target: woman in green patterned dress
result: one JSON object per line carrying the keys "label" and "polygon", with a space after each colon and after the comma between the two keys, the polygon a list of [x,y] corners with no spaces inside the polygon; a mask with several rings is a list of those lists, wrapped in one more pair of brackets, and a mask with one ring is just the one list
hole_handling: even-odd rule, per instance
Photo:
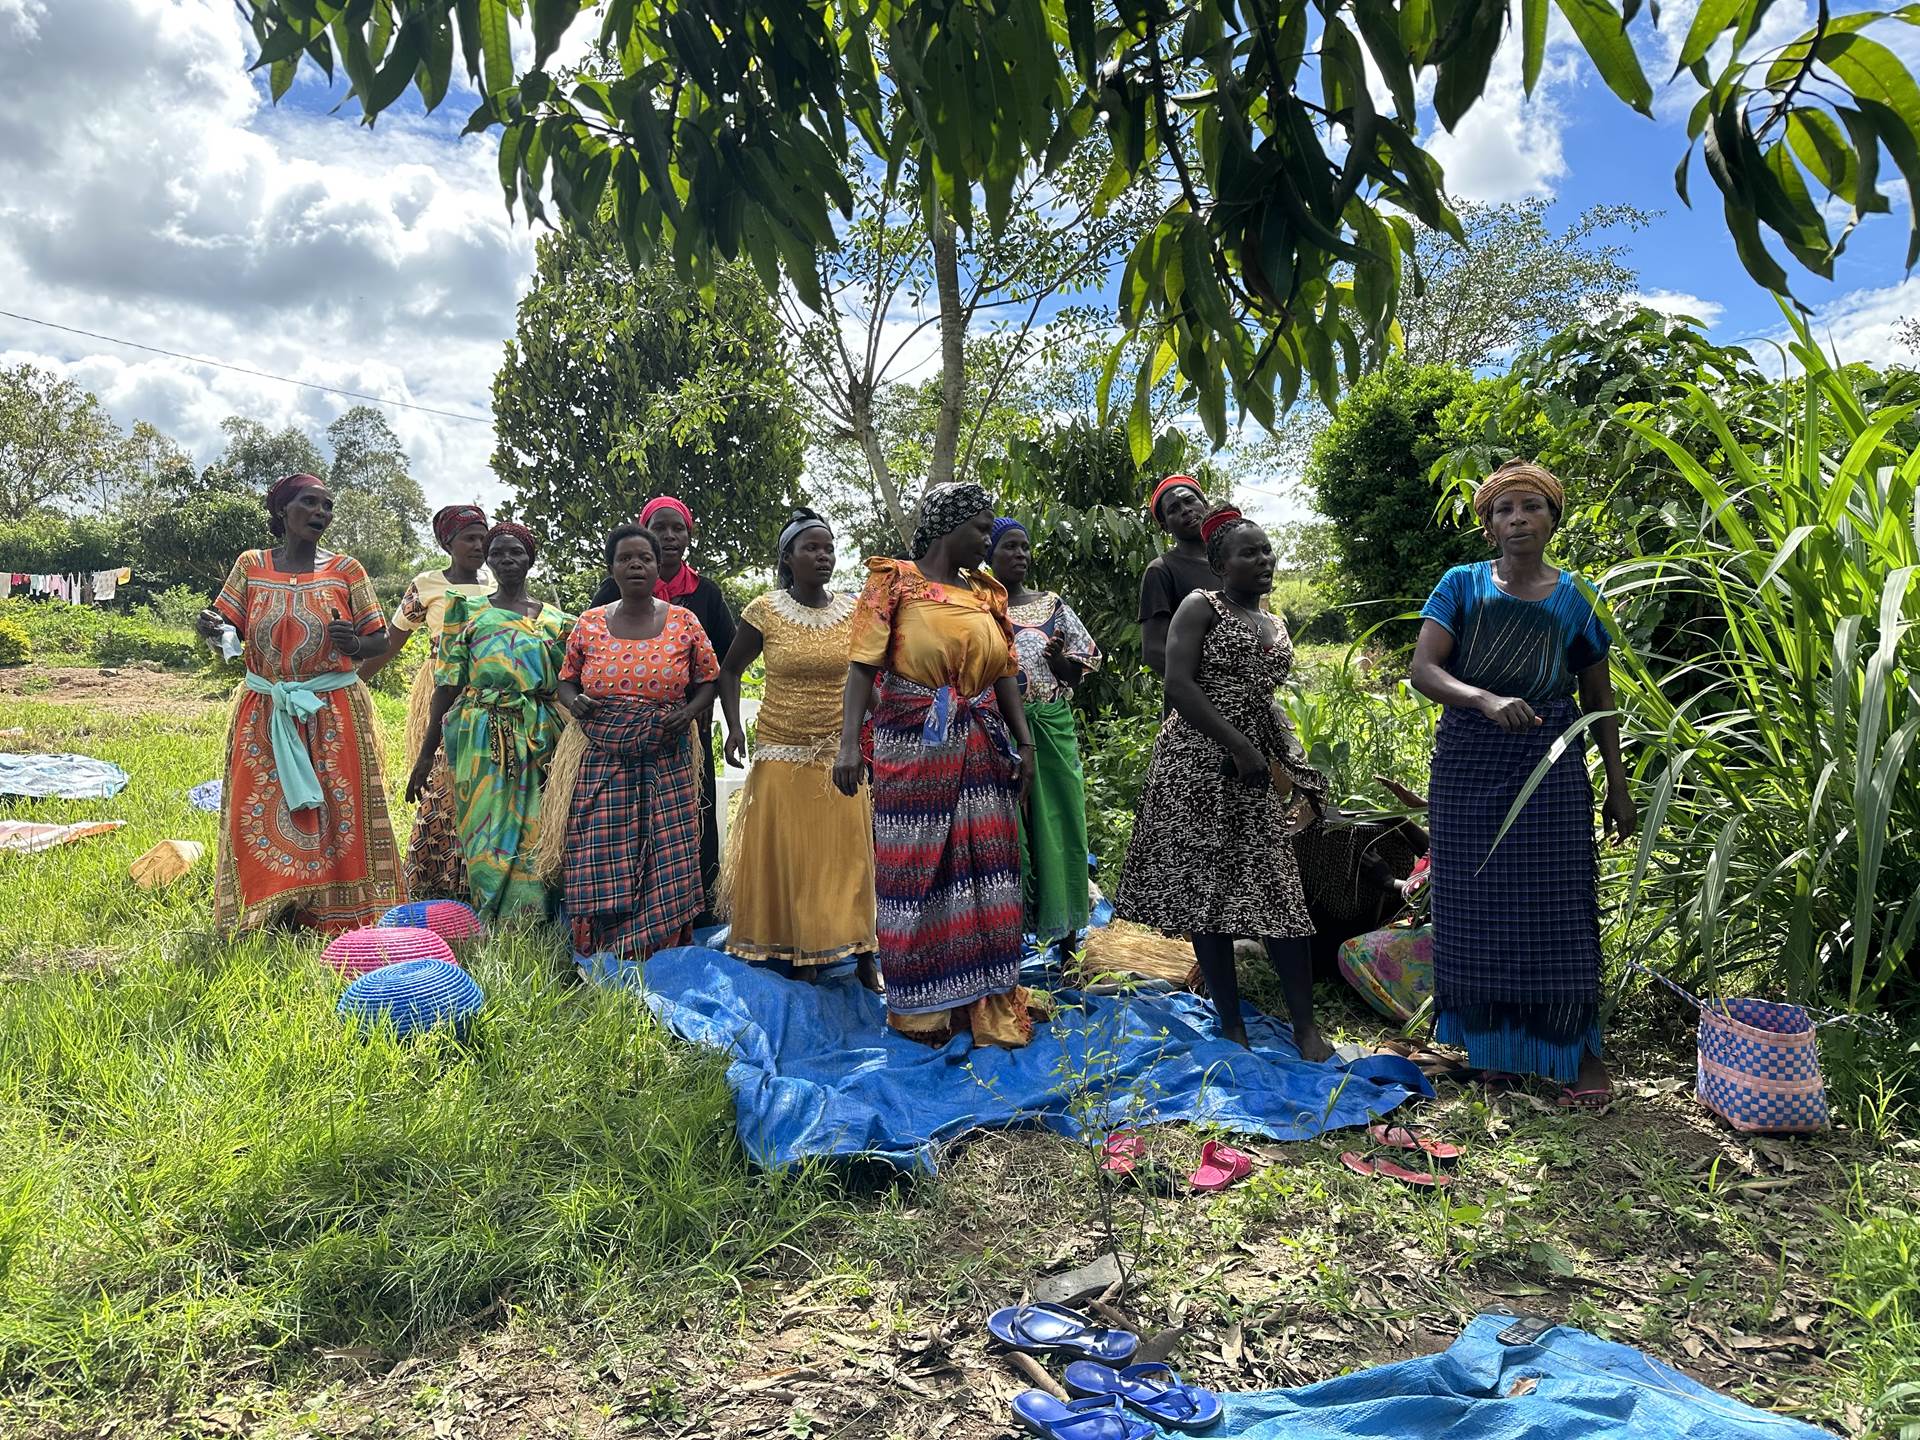
{"label": "woman in green patterned dress", "polygon": [[428,728],[407,789],[410,798],[430,782],[434,754],[444,737],[460,837],[474,909],[489,921],[525,910],[543,918],[549,910],[549,891],[535,873],[534,854],[541,821],[541,790],[563,723],[554,698],[570,617],[528,594],[525,581],[538,549],[530,530],[504,521],[488,532],[487,561],[499,588],[485,599],[450,599],[436,669],[436,688]]}

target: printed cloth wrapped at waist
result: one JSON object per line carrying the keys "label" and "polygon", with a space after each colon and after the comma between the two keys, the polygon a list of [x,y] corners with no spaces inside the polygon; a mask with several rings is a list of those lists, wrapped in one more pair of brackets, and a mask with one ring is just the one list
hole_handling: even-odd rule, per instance
{"label": "printed cloth wrapped at waist", "polygon": [[461,703],[472,703],[501,714],[503,718],[520,720],[530,727],[539,722],[543,708],[554,703],[553,692],[527,691],[511,687],[480,687],[469,685],[462,692]]}
{"label": "printed cloth wrapped at waist", "polygon": [[246,688],[270,699],[269,735],[279,781],[289,810],[317,809],[324,801],[306,742],[298,726],[316,715],[326,706],[321,694],[360,683],[356,670],[348,669],[320,674],[304,680],[270,681],[250,670],[244,676]]}
{"label": "printed cloth wrapped at waist", "polygon": [[978,722],[994,746],[1011,758],[1018,758],[992,686],[964,699],[951,685],[932,688],[891,672],[885,684],[884,701],[889,721],[909,720],[924,713],[921,738],[929,747],[947,744],[956,727]]}

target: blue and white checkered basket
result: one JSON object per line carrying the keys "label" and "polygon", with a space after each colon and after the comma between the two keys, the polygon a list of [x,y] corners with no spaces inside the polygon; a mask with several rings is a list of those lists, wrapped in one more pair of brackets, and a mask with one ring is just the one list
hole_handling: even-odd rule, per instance
{"label": "blue and white checkered basket", "polygon": [[1703,1104],[1739,1132],[1804,1133],[1828,1129],[1829,1117],[1813,1019],[1803,1007],[1748,998],[1738,998],[1701,1004],[1697,1043],[1698,1053],[1697,1096]]}
{"label": "blue and white checkered basket", "polygon": [[1629,967],[1651,977],[1689,1002],[1699,1014],[1697,1037],[1697,1096],[1701,1103],[1737,1131],[1748,1133],[1809,1133],[1829,1128],[1829,1111],[1818,1057],[1817,1027],[1811,1014],[1802,1006],[1745,998],[1704,1002],[1667,977],[1636,961]]}

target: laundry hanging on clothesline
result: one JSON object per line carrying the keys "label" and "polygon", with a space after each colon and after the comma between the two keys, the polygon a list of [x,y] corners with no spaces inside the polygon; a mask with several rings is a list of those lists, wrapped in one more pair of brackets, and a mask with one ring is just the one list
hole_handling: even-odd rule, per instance
{"label": "laundry hanging on clothesline", "polygon": [[0,599],[18,593],[34,597],[58,599],[74,604],[106,603],[116,599],[119,586],[130,581],[132,571],[130,565],[100,570],[50,573],[0,571]]}

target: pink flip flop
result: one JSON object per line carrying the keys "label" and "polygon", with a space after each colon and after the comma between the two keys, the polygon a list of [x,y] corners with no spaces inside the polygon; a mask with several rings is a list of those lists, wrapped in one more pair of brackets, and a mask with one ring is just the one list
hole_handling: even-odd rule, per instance
{"label": "pink flip flop", "polygon": [[1118,1132],[1108,1135],[1102,1144],[1103,1156],[1100,1169],[1117,1176],[1124,1176],[1132,1173],[1139,1161],[1144,1158],[1146,1149],[1144,1139],[1135,1132]]}
{"label": "pink flip flop", "polygon": [[1450,1163],[1456,1161],[1462,1153],[1461,1148],[1451,1143],[1430,1139],[1406,1127],[1377,1124],[1369,1127],[1369,1136],[1376,1144],[1389,1148],[1419,1151],[1436,1163]]}
{"label": "pink flip flop", "polygon": [[1443,1188],[1452,1184],[1451,1177],[1410,1170],[1388,1161],[1367,1159],[1353,1152],[1343,1152],[1340,1158],[1342,1164],[1352,1172],[1365,1178],[1391,1178],[1413,1186],[1428,1188]]}
{"label": "pink flip flop", "polygon": [[1218,1191],[1249,1175],[1253,1167],[1252,1158],[1217,1141],[1207,1141],[1204,1146],[1200,1163],[1189,1179],[1190,1186],[1196,1191]]}
{"label": "pink flip flop", "polygon": [[1598,1111],[1606,1108],[1613,1103],[1614,1093],[1611,1086],[1584,1089],[1571,1087],[1563,1088],[1559,1101],[1559,1107],[1564,1110],[1577,1110]]}

